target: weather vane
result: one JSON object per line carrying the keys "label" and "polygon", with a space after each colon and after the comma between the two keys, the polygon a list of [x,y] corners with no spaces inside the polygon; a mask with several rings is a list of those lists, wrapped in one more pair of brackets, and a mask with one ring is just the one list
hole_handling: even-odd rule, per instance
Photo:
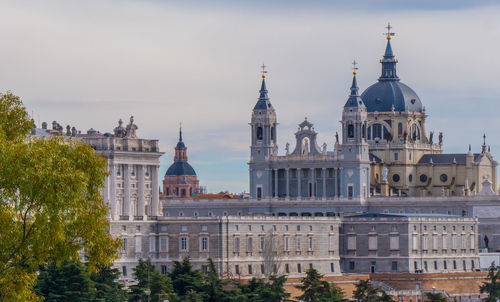
{"label": "weather vane", "polygon": [[358,67],[355,66],[359,64],[357,63],[354,59],[352,63],[353,67],[353,74],[356,75],[357,71],[355,70],[358,70]]}
{"label": "weather vane", "polygon": [[265,70],[267,66],[265,66],[264,62],[261,67],[262,71],[261,70],[262,76],[262,78],[265,78],[265,74],[268,72]]}
{"label": "weather vane", "polygon": [[396,34],[393,32],[391,32],[392,26],[391,27],[390,22],[387,23],[389,24],[385,27],[387,30],[387,32],[383,34],[386,35],[388,40],[390,40],[392,35],[393,36]]}

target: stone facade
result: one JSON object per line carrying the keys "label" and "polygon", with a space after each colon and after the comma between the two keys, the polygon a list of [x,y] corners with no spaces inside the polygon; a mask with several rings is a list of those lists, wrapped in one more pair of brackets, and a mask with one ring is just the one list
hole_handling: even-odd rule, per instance
{"label": "stone facade", "polygon": [[474,271],[479,270],[478,243],[478,219],[444,215],[420,214],[363,214],[343,218],[341,248],[343,271],[349,273],[360,273],[364,272],[377,273],[427,273],[465,271]]}

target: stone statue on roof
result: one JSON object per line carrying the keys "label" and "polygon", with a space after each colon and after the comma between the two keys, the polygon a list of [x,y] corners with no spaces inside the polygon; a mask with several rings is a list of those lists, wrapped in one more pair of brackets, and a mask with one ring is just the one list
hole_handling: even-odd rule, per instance
{"label": "stone statue on roof", "polygon": [[130,118],[130,123],[127,125],[126,130],[126,137],[131,138],[136,138],[136,130],[138,129],[137,125],[134,124],[134,119],[132,115]]}

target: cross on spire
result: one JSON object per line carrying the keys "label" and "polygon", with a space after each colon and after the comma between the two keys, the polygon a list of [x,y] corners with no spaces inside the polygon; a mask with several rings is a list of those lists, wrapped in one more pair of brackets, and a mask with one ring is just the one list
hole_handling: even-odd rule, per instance
{"label": "cross on spire", "polygon": [[387,39],[390,40],[392,35],[393,36],[396,34],[393,32],[391,32],[392,26],[391,27],[390,22],[387,23],[389,24],[385,27],[387,30],[387,32],[383,34],[386,35]]}
{"label": "cross on spire", "polygon": [[356,75],[357,73],[358,67],[355,66],[359,64],[357,63],[354,59],[352,63],[353,67],[353,75]]}
{"label": "cross on spire", "polygon": [[265,74],[267,73],[266,68],[267,66],[263,63],[261,67],[262,71],[261,70],[262,76],[262,78],[265,78]]}

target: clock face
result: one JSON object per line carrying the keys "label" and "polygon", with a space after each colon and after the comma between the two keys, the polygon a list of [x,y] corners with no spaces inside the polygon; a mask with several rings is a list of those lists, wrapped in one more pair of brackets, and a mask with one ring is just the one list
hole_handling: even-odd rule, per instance
{"label": "clock face", "polygon": [[442,174],[440,175],[440,179],[442,182],[446,182],[448,180],[448,176],[446,174]]}

